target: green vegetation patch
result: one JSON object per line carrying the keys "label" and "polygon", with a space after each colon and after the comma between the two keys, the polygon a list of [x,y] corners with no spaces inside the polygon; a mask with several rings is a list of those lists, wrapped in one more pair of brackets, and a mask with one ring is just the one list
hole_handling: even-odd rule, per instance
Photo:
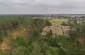
{"label": "green vegetation patch", "polygon": [[53,26],[58,25],[59,25],[63,22],[67,22],[69,20],[67,19],[49,19],[49,21]]}

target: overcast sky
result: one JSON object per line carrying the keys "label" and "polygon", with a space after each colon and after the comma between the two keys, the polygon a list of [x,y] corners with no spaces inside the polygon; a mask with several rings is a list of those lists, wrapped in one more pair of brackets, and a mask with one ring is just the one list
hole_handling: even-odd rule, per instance
{"label": "overcast sky", "polygon": [[85,14],[85,0],[0,0],[0,14]]}

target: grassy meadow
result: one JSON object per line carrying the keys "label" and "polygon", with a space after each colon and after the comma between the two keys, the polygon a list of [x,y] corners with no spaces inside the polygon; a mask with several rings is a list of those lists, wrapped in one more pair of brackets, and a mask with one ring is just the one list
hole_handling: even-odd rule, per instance
{"label": "grassy meadow", "polygon": [[59,25],[63,22],[68,22],[68,19],[59,19],[55,18],[53,19],[49,19],[49,22],[54,26]]}

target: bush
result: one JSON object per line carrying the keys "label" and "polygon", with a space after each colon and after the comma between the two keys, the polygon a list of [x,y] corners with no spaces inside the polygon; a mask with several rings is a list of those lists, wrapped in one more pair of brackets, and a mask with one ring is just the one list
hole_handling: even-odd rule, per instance
{"label": "bush", "polygon": [[26,44],[27,44],[25,39],[21,36],[17,36],[19,37],[16,37],[16,41],[18,44],[18,46],[26,46]]}

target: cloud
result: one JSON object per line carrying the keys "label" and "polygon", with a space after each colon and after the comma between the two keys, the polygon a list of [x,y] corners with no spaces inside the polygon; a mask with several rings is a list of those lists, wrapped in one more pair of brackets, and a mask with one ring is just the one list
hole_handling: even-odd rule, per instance
{"label": "cloud", "polygon": [[75,13],[83,13],[84,15],[85,11],[85,5],[84,7],[85,3],[84,5],[85,1],[85,0],[0,0],[0,13],[3,14],[1,13],[6,14],[47,14],[50,13],[48,14],[54,13],[55,14],[62,13],[60,14],[64,13],[67,14],[68,13],[72,13],[70,14]]}

